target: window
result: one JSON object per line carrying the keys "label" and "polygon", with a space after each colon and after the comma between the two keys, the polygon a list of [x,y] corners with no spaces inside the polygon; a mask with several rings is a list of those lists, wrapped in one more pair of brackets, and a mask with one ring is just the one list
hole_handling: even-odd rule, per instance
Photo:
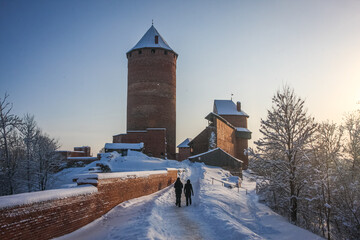
{"label": "window", "polygon": [[165,50],[164,53],[166,55],[169,53]]}
{"label": "window", "polygon": [[158,36],[155,36],[155,44],[158,44]]}
{"label": "window", "polygon": [[151,49],[151,53],[155,53],[155,49]]}
{"label": "window", "polygon": [[139,49],[138,54],[142,54],[142,50],[140,50]]}

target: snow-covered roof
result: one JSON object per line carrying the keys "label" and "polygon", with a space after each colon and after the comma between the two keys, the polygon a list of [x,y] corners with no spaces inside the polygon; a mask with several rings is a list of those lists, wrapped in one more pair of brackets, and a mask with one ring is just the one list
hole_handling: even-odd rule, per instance
{"label": "snow-covered roof", "polygon": [[144,148],[144,143],[106,143],[105,145],[105,149],[130,149],[139,150],[143,148]]}
{"label": "snow-covered roof", "polygon": [[[130,52],[137,49],[146,48],[160,48],[172,51],[174,52],[170,47],[166,41],[164,39],[159,33],[153,25],[149,28],[149,29],[136,45],[131,49],[127,52]],[[155,36],[158,36],[158,41],[156,44],[155,41]]]}
{"label": "snow-covered roof", "polygon": [[189,159],[191,159],[203,156],[204,155],[205,155],[214,151],[220,151],[224,153],[234,159],[240,162],[244,162],[241,160],[236,158],[222,149],[220,148],[214,148],[216,149],[212,149],[206,152],[201,153],[193,156],[190,156]]}
{"label": "snow-covered roof", "polygon": [[251,133],[251,131],[250,130],[246,128],[236,127],[236,131],[241,132],[247,132]]}
{"label": "snow-covered roof", "polygon": [[237,111],[237,107],[235,103],[231,100],[214,100],[214,112],[220,115],[242,115],[248,117],[250,117],[243,111]]}
{"label": "snow-covered roof", "polygon": [[185,139],[182,143],[177,146],[179,148],[184,148],[191,147],[187,144],[193,139],[190,138],[186,138],[188,139]]}

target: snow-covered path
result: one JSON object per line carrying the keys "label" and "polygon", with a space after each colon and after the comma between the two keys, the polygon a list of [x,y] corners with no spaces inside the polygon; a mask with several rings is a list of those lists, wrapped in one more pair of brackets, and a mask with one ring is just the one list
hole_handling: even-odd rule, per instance
{"label": "snow-covered path", "polygon": [[226,180],[230,177],[228,172],[218,168],[210,167],[197,163],[184,163],[185,171],[180,176],[183,183],[190,178],[195,194],[192,205],[187,207],[183,194],[181,208],[175,206],[175,194],[173,185],[156,193],[122,203],[101,218],[74,232],[59,239],[182,239],[322,239],[307,231],[290,224],[282,217],[273,212],[266,206],[257,202],[257,197],[254,191],[255,184],[246,177],[243,186],[250,190],[248,196],[243,189],[239,194],[236,189],[230,189],[223,186],[219,183],[212,185],[211,177]]}

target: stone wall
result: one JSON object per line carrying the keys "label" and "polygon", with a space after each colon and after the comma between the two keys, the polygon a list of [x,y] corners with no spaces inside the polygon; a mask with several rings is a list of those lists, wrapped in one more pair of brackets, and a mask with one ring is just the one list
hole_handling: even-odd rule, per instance
{"label": "stone wall", "polygon": [[[52,190],[40,192],[38,193],[43,195],[48,192],[46,198],[52,200],[39,200],[29,203],[20,205],[6,206],[2,205],[0,211],[0,239],[48,239],[61,236],[82,227],[100,217],[117,205],[124,201],[153,193],[162,189],[172,184],[177,179],[177,170],[168,170],[167,172],[161,171],[153,171],[148,176],[138,177],[134,174],[129,178],[121,178],[117,177],[111,178],[104,178],[89,182],[95,185],[96,191],[82,192],[80,190],[78,194],[63,198],[51,198],[51,194],[56,195],[64,189],[56,191]],[[16,197],[16,195],[0,197],[0,202],[5,200],[10,197]],[[26,194],[22,194],[19,198],[26,198]],[[35,193],[26,193],[34,195]]]}

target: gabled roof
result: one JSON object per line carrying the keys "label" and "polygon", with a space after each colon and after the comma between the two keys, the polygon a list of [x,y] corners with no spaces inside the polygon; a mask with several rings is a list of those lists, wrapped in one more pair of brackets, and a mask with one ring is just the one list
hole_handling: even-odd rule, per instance
{"label": "gabled roof", "polygon": [[184,148],[191,147],[187,144],[193,139],[190,138],[186,138],[188,139],[185,139],[182,143],[177,146],[179,148]]}
{"label": "gabled roof", "polygon": [[[174,52],[167,43],[164,39],[159,33],[153,25],[152,25],[145,34],[135,46],[127,52],[130,52],[137,49],[146,48],[160,48],[172,51]],[[155,36],[158,36],[158,43],[155,43]]]}
{"label": "gabled roof", "polygon": [[214,148],[216,149],[212,149],[206,152],[202,153],[192,156],[189,157],[190,160],[196,158],[207,155],[213,152],[222,152],[220,153],[225,154],[227,155],[233,159],[239,162],[243,163],[243,161],[239,159],[236,158],[222,149],[220,148]]}
{"label": "gabled roof", "polygon": [[213,112],[211,112],[204,118],[207,120],[212,122],[214,121],[213,119],[214,117],[220,120],[226,124],[230,127],[234,129],[236,128],[229,122],[225,119],[219,115]]}
{"label": "gabled roof", "polygon": [[214,107],[213,111],[219,115],[242,115],[248,117],[250,117],[243,111],[237,111],[237,107],[235,103],[231,100],[214,100]]}

